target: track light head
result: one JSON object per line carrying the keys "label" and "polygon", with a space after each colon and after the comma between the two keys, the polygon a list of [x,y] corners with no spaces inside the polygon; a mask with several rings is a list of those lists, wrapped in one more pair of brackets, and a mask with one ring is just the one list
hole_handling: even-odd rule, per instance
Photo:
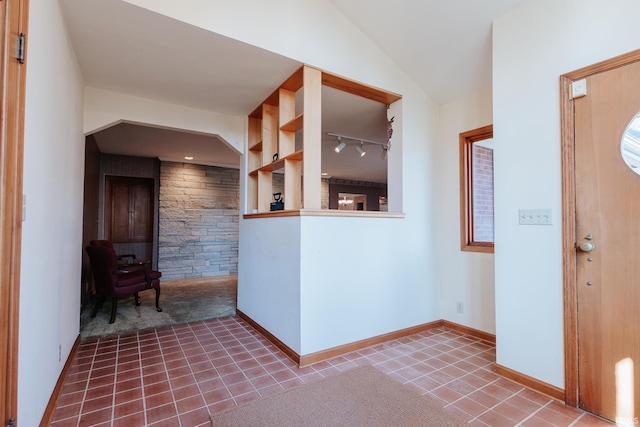
{"label": "track light head", "polygon": [[340,137],[338,137],[338,144],[334,149],[334,150],[336,153],[340,153],[345,147],[346,146],[345,142],[342,142]]}
{"label": "track light head", "polygon": [[381,159],[383,160],[387,160],[388,152],[388,148],[383,146],[381,154]]}
{"label": "track light head", "polygon": [[355,147],[356,151],[359,153],[360,157],[363,157],[366,153],[363,148],[363,144],[361,141],[360,145],[356,146]]}

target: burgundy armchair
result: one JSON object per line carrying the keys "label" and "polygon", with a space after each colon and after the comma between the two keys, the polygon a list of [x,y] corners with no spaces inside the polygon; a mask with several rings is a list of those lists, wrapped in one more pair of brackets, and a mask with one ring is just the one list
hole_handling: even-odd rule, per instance
{"label": "burgundy armchair", "polygon": [[105,298],[110,297],[112,302],[111,318],[109,323],[114,323],[116,315],[118,298],[134,294],[135,304],[140,305],[138,292],[150,289],[155,289],[156,297],[156,310],[161,313],[162,309],[159,306],[161,272],[150,269],[149,261],[136,261],[134,256],[130,264],[118,266],[118,257],[110,241],[106,240],[94,240],[85,248],[89,258],[96,288],[96,304],[90,316],[95,317]]}

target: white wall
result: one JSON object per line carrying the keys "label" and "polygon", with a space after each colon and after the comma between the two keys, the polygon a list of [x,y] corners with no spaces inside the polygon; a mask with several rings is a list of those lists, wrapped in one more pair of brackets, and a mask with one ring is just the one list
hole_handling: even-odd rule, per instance
{"label": "white wall", "polygon": [[[404,219],[363,220],[355,227],[348,218],[303,218],[300,223],[301,246],[285,258],[277,257],[271,265],[265,262],[281,244],[270,240],[272,227],[280,227],[275,220],[243,220],[240,225],[239,308],[259,321],[269,322],[269,316],[280,316],[278,303],[266,311],[252,294],[257,279],[265,289],[282,289],[290,264],[300,264],[301,295],[291,313],[302,310],[303,338],[291,337],[290,332],[269,330],[291,347],[305,353],[352,341],[439,319],[435,256],[436,250],[434,192],[437,184],[435,151],[438,121],[437,107],[412,80],[394,64],[329,2],[324,0],[275,0],[267,4],[259,0],[238,2],[191,0],[179,3],[153,0],[126,0],[132,3],[288,57],[361,82],[402,94],[404,99],[392,108],[395,116],[393,149],[389,152],[390,209],[407,213]],[[351,307],[367,329],[360,331],[326,327],[327,316],[347,309]],[[355,262],[352,266],[342,265],[334,275],[334,250],[343,247],[346,254],[356,257],[363,253],[382,257],[375,264],[379,274],[371,274],[373,263]],[[373,296],[374,310],[364,307],[362,301]],[[360,282],[360,292],[349,290],[347,284]],[[326,289],[337,290],[330,303]],[[395,316],[380,313],[383,308],[394,311]],[[246,173],[244,161],[240,172]]]}
{"label": "white wall", "polygon": [[437,307],[438,302],[432,278],[433,264],[424,258],[431,250],[431,245],[423,239],[410,237],[415,230],[413,222],[408,219],[388,218],[358,218],[302,217],[301,284],[301,314],[302,354],[308,354],[439,319]]}
{"label": "white wall", "polygon": [[83,83],[65,29],[57,1],[30,3],[27,61],[24,161],[24,193],[26,197],[26,219],[23,224],[20,294],[19,357],[18,384],[18,421],[21,426],[38,426],[45,408],[79,331],[84,140],[82,133]]}
{"label": "white wall", "polygon": [[[605,2],[598,0],[534,0],[494,21],[493,40],[493,79],[495,162],[496,249],[495,254],[497,363],[559,387],[564,387],[562,264],[561,230],[561,182],[559,80],[560,75],[632,50],[640,48],[640,29],[637,19],[640,14],[640,2],[633,0],[614,0]],[[518,226],[518,208],[553,208],[553,226]]]}
{"label": "white wall", "polygon": [[[301,279],[300,264],[291,261],[300,259],[300,217],[284,217],[269,219],[256,219],[244,222],[240,228],[239,243],[239,274],[239,283],[237,307],[299,354],[301,349],[300,314],[300,283]],[[246,260],[251,260],[250,265]]]}
{"label": "white wall", "polygon": [[[226,0],[185,0],[178,2],[167,0],[123,0],[130,3],[215,32],[305,63],[346,76],[356,75],[359,81],[375,85],[402,94],[404,73],[382,54],[377,46],[367,39],[361,31],[354,26],[328,0],[272,0],[268,2],[257,0],[230,1]],[[377,67],[365,67],[372,63],[376,63]],[[356,68],[355,63],[362,66]]]}
{"label": "white wall", "polygon": [[172,129],[176,129],[215,135],[225,142],[228,146],[241,154],[244,152],[245,118],[220,114],[214,112],[195,109],[132,96],[96,88],[86,87],[84,98],[84,117],[83,128],[86,136],[121,122],[137,123]]}
{"label": "white wall", "polygon": [[[440,298],[440,307],[443,319],[494,334],[495,324],[494,255],[489,253],[463,252],[460,248],[460,210],[459,153],[459,134],[471,130],[492,124],[492,91],[488,89],[468,97],[440,106],[440,137],[437,150],[438,166],[438,238],[439,246],[438,255]],[[457,302],[463,302],[463,314],[457,313],[456,306]]]}

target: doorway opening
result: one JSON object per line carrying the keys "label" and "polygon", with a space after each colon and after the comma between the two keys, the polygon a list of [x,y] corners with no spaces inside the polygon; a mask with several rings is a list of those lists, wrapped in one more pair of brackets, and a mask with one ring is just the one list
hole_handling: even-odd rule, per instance
{"label": "doorway opening", "polygon": [[114,324],[108,324],[108,304],[92,319],[88,316],[95,296],[88,259],[83,250],[83,311],[81,315],[81,337],[99,336],[231,315],[235,313],[237,288],[239,201],[239,154],[216,136],[128,123],[118,123],[86,137],[83,249],[92,240],[111,240],[117,254],[135,254],[137,259],[150,260],[152,268],[161,272],[161,314],[155,311],[153,302],[147,303],[146,299],[154,296],[140,293],[141,306],[135,306],[133,296],[118,304],[118,313]]}

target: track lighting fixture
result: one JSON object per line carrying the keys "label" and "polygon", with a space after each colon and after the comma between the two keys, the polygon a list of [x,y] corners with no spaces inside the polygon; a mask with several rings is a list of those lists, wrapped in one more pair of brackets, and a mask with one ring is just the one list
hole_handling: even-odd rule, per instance
{"label": "track lighting fixture", "polygon": [[356,141],[360,143],[354,147],[358,153],[362,158],[366,153],[364,148],[364,144],[381,145],[383,150],[381,154],[381,159],[386,161],[387,157],[387,153],[390,148],[390,143],[388,142],[384,143],[360,138],[328,132],[327,134],[331,136],[337,137],[338,143],[334,148],[335,153],[340,153],[347,145],[343,139]]}

